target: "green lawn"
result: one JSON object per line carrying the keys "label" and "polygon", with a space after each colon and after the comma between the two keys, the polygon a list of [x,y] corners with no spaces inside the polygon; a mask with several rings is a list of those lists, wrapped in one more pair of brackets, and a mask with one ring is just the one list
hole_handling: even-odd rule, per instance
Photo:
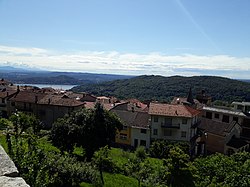
{"label": "green lawn", "polygon": [[[136,179],[119,174],[116,174],[104,173],[104,186],[107,187],[137,187],[138,185],[138,183]],[[84,187],[94,187],[94,185],[86,183],[83,183],[79,186]]]}

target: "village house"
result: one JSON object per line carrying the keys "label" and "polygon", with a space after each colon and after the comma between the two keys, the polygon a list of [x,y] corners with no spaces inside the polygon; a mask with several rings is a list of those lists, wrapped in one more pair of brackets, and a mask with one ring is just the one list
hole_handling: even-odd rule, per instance
{"label": "village house", "polygon": [[116,142],[117,144],[124,145],[129,147],[133,146],[132,147],[144,146],[149,149],[150,143],[150,135],[149,120],[149,116],[147,112],[147,105],[144,104],[137,100],[133,99],[134,100],[129,100],[124,102],[124,103],[115,104],[115,105],[110,111],[116,114],[120,119],[123,123],[123,129],[119,132],[117,134],[115,143]]}
{"label": "village house", "polygon": [[245,151],[249,148],[249,144],[247,142],[240,138],[241,131],[241,127],[238,122],[234,121],[226,122],[218,121],[214,121],[210,119],[202,118],[200,126],[199,124],[199,129],[203,131],[203,134],[207,135],[203,138],[204,146],[205,146],[202,151],[202,152],[207,151],[205,152],[213,153],[217,152],[230,155],[231,154],[235,152]]}
{"label": "village house", "polygon": [[37,111],[39,118],[45,125],[45,126],[49,128],[58,118],[62,118],[63,117],[67,114],[69,114],[74,111],[84,107],[84,102],[82,102],[78,100],[75,98],[71,98],[66,95],[59,95],[49,94],[42,98],[37,102]]}
{"label": "village house", "polygon": [[158,103],[150,103],[149,109],[149,113],[151,122],[151,136],[152,140],[161,139],[171,140],[178,141],[189,141],[196,135],[197,127],[197,126],[199,122],[199,116],[200,112],[197,110],[190,107],[186,105],[177,105]]}
{"label": "village house", "polygon": [[233,102],[232,105],[235,111],[240,111],[244,113],[245,114],[245,118],[243,120],[242,125],[241,123],[242,128],[242,132],[241,137],[246,138],[244,139],[250,140],[250,102]]}
{"label": "village house", "polygon": [[59,118],[63,117],[64,115],[69,113],[80,108],[84,107],[84,102],[82,102],[76,98],[67,96],[65,90],[64,92],[58,91],[53,91],[46,89],[24,89],[14,94],[8,101],[7,108],[9,108],[7,112],[9,116],[18,110],[27,114],[33,114],[37,116],[45,126],[46,128],[50,128],[53,123]]}
{"label": "village house", "polygon": [[151,142],[160,139],[172,141],[184,141],[190,143],[190,155],[195,155],[195,150],[197,146],[197,142],[196,141],[198,137],[197,127],[200,122],[200,111],[193,108],[187,105],[179,104],[174,104],[176,105],[171,104],[155,103],[150,103],[149,110],[150,120],[151,138]]}
{"label": "village house", "polygon": [[204,106],[202,109],[203,112],[202,115],[203,118],[212,119],[210,120],[217,121],[227,123],[232,123],[230,122],[235,121],[238,122],[241,126],[243,122],[243,121],[246,116],[243,112],[234,110],[229,108],[224,108],[212,107]]}

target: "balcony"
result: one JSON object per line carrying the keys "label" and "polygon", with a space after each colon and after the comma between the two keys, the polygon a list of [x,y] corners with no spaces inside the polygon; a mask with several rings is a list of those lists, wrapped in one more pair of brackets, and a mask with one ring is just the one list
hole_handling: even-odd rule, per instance
{"label": "balcony", "polygon": [[6,107],[6,103],[0,103],[0,107]]}
{"label": "balcony", "polygon": [[167,123],[163,123],[162,121],[161,126],[163,128],[172,128],[179,129],[180,128],[180,124]]}

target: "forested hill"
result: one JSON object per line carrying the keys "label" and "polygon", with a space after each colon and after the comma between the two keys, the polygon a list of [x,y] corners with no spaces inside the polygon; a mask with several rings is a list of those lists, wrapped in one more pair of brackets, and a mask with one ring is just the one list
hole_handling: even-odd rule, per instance
{"label": "forested hill", "polygon": [[191,86],[194,96],[202,90],[205,90],[207,94],[211,95],[213,98],[213,100],[221,100],[230,102],[235,101],[250,101],[250,83],[234,80],[227,78],[211,76],[196,76],[190,77],[174,76],[170,77],[156,76],[145,76],[140,76],[129,79],[106,82],[98,84],[91,84],[74,87],[72,90],[78,92],[82,91],[91,93],[95,95],[99,95],[114,96],[122,99],[129,98],[137,98],[141,100],[151,100],[168,101],[174,96],[187,96],[188,91]]}

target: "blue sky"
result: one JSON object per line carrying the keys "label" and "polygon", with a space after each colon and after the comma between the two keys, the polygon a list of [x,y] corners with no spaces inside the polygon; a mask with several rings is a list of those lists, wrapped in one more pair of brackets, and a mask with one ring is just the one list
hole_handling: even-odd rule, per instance
{"label": "blue sky", "polygon": [[198,0],[41,0],[0,0],[0,65],[26,66],[34,68],[62,71],[73,71],[138,75],[145,74],[154,74],[167,76],[176,75],[190,76],[195,75],[215,75],[236,78],[250,78],[250,0],[208,0],[204,1]]}

